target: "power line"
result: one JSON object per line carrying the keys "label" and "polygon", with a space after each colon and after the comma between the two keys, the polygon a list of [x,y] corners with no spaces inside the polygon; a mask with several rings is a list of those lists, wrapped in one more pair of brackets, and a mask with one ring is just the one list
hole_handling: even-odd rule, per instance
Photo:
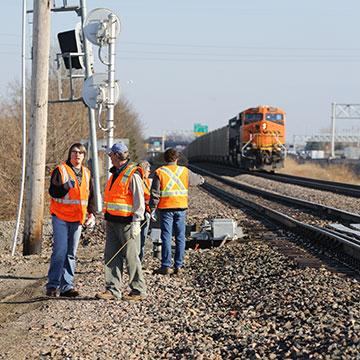
{"label": "power line", "polygon": [[15,37],[19,37],[19,39],[21,35],[20,34],[10,33],[0,33],[0,36],[6,36]]}
{"label": "power line", "polygon": [[251,57],[264,57],[269,58],[286,57],[290,56],[291,57],[296,56],[296,59],[300,57],[304,58],[312,57],[321,59],[323,57],[327,58],[330,56],[333,58],[337,58],[341,59],[349,57],[353,57],[358,58],[360,54],[337,54],[333,55],[327,54],[318,54],[314,55],[310,54],[295,54],[297,55],[289,54],[291,55],[285,54],[271,54],[267,53],[263,54],[252,54],[248,53],[244,54],[214,53],[207,53],[185,52],[177,52],[155,51],[138,51],[124,51],[123,53],[128,54],[126,53],[134,54],[169,55],[179,55],[184,56],[182,55],[191,56],[214,56],[219,57],[228,56]]}
{"label": "power line", "polygon": [[145,61],[155,61],[178,62],[211,62],[226,63],[224,62],[233,63],[248,63],[259,62],[274,63],[278,62],[282,63],[286,62],[291,63],[303,63],[307,62],[320,63],[356,63],[360,62],[360,58],[348,59],[317,59],[305,58],[301,59],[297,58],[289,58],[287,59],[283,57],[275,59],[261,58],[237,59],[216,59],[184,58],[158,58],[142,57],[140,58],[128,56],[120,56],[120,60]]}
{"label": "power line", "polygon": [[16,47],[20,47],[20,45],[19,44],[9,43],[0,43],[0,46],[5,46]]}
{"label": "power line", "polygon": [[360,48],[323,48],[315,47],[317,48],[307,47],[282,47],[260,46],[251,46],[217,45],[212,44],[208,45],[202,44],[185,44],[165,43],[129,42],[122,42],[121,45],[131,45],[129,46],[136,45],[154,46],[167,47],[178,47],[201,48],[207,48],[228,49],[261,50],[279,50],[302,51],[306,50],[313,51],[360,51]]}

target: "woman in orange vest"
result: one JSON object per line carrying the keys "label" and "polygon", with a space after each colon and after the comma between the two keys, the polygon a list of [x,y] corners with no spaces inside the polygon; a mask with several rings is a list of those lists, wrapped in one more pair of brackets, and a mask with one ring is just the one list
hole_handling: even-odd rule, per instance
{"label": "woman in orange vest", "polygon": [[145,246],[146,239],[148,235],[150,224],[150,209],[149,204],[150,198],[151,180],[149,177],[151,170],[150,163],[145,160],[139,163],[139,169],[143,179],[144,187],[145,210],[144,219],[141,223],[141,235],[140,252],[139,257],[142,262],[144,256]]}
{"label": "woman in orange vest", "polygon": [[50,265],[48,273],[48,281],[46,287],[46,295],[52,297],[57,297],[57,289],[60,289],[60,296],[71,297],[77,297],[79,293],[74,286],[74,278],[76,263],[76,253],[83,225],[93,228],[95,224],[95,208],[93,192],[93,186],[90,171],[83,164],[86,154],[86,148],[80,143],[75,143],[69,149],[67,161],[60,164],[55,168],[51,175],[49,193],[51,197],[50,212],[52,216],[53,234],[53,248]]}

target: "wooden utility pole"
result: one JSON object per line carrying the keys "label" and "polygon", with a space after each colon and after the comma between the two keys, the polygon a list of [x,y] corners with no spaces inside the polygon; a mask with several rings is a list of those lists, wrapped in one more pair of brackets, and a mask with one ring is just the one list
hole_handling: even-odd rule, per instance
{"label": "wooden utility pole", "polygon": [[24,230],[23,243],[24,241],[23,254],[26,255],[40,253],[41,249],[44,208],[44,195],[46,152],[47,125],[48,105],[48,88],[49,66],[50,42],[51,0],[34,0],[33,19],[33,43],[32,66],[31,93],[31,113],[29,133],[29,143],[27,157],[26,180],[26,206]]}

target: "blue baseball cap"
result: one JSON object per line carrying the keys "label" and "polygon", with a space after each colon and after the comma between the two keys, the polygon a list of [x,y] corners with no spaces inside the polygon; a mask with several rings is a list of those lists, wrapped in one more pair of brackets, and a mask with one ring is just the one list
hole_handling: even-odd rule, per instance
{"label": "blue baseball cap", "polygon": [[126,145],[122,142],[118,142],[113,144],[110,150],[107,150],[107,154],[109,154],[109,155],[113,153],[114,154],[119,153],[123,153],[128,152],[128,149]]}

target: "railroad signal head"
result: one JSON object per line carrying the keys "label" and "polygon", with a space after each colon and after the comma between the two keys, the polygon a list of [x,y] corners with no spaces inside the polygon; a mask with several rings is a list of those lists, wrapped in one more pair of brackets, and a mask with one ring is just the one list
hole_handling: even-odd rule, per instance
{"label": "railroad signal head", "polygon": [[[63,54],[64,64],[66,69],[70,69],[70,61],[71,63],[71,69],[80,69],[84,68],[83,55],[82,56],[83,50],[81,31],[81,26],[82,25],[78,24],[75,29],[59,33],[57,35],[61,51],[61,54]],[[73,53],[75,55],[70,55]]]}

